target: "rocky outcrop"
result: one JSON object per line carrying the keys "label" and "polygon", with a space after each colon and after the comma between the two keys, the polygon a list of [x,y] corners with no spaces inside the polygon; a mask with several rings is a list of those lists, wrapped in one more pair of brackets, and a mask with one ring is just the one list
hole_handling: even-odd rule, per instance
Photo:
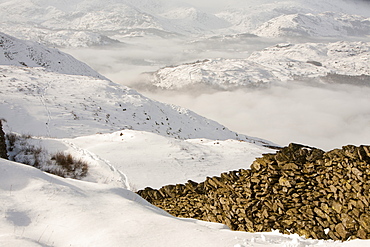
{"label": "rocky outcrop", "polygon": [[1,158],[7,159],[8,157],[7,158],[7,153],[5,139],[5,134],[2,127],[2,122],[0,119],[0,158]]}
{"label": "rocky outcrop", "polygon": [[256,159],[249,170],[242,169],[221,174],[221,177],[208,177],[204,182],[198,183],[189,180],[186,184],[169,185],[157,190],[147,188],[137,192],[145,199],[175,216],[193,218],[208,221],[224,223],[233,230],[255,232],[277,230],[286,234],[295,233],[308,238],[323,239],[345,240],[353,238],[370,239],[370,211],[369,207],[370,199],[370,146],[347,146],[327,152],[317,149],[295,144],[291,144],[274,154],[265,154],[260,158]]}

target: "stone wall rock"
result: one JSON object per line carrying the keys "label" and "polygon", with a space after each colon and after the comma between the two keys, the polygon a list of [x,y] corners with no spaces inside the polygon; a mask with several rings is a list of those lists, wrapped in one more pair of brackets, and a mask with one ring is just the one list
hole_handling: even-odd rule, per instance
{"label": "stone wall rock", "polygon": [[8,159],[7,154],[5,138],[5,134],[2,127],[2,122],[0,119],[0,158]]}
{"label": "stone wall rock", "polygon": [[138,194],[151,203],[178,217],[195,218],[200,220],[223,223],[233,230],[255,232],[277,230],[286,234],[296,233],[307,238],[340,240],[355,239],[370,239],[370,146],[355,147],[350,145],[327,152],[318,149],[296,144],[291,144],[274,154],[266,154],[254,161],[249,170],[242,169],[221,174],[221,177],[207,177],[204,182],[198,183],[189,180],[186,184],[169,185],[157,190],[150,188],[138,191]]}

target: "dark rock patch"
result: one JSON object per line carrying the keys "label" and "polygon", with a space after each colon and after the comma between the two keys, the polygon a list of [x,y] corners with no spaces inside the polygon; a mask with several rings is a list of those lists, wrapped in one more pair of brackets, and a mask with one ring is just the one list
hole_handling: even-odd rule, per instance
{"label": "dark rock patch", "polygon": [[8,159],[7,153],[6,144],[5,134],[2,127],[2,122],[0,119],[0,158],[7,159]]}

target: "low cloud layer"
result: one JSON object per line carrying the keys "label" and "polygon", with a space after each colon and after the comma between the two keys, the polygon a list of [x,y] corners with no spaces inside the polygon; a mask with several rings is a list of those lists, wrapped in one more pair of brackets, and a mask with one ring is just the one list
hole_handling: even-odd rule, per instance
{"label": "low cloud layer", "polygon": [[221,92],[210,94],[204,94],[194,97],[189,94],[164,93],[160,94],[147,93],[148,96],[163,101],[180,105],[193,110],[200,114],[215,120],[238,132],[270,140],[281,145],[285,145],[291,142],[295,142],[313,146],[328,150],[350,144],[370,144],[370,87],[363,87],[347,85],[339,85],[313,86],[292,82],[292,84],[281,86],[273,86],[267,89],[249,90],[242,90],[231,92]]}
{"label": "low cloud layer", "polygon": [[[248,89],[230,92],[216,92],[205,89],[189,92],[147,92],[141,87],[139,91],[152,98],[164,102],[176,104],[190,109],[200,114],[217,121],[234,131],[249,135],[266,139],[284,146],[292,141],[325,149],[337,148],[347,144],[370,144],[370,87],[332,84],[328,85],[321,85],[313,82],[309,83],[290,82],[285,85],[278,85],[254,90]],[[195,61],[201,59],[221,57],[230,58],[239,58],[246,57],[254,50],[259,50],[264,46],[269,46],[282,40],[273,40],[265,41],[257,39],[235,40],[228,43],[221,41],[205,41],[193,43],[182,40],[153,39],[128,40],[127,44],[119,47],[113,47],[72,50],[65,50],[77,58],[86,62],[99,72],[116,82],[135,88],[136,77],[142,72],[153,71],[163,66]]]}

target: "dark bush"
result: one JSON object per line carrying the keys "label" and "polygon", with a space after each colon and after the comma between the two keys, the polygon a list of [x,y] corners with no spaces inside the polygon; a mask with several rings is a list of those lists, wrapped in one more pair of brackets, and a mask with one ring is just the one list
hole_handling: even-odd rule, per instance
{"label": "dark bush", "polygon": [[59,168],[60,169],[55,169],[52,173],[59,176],[72,178],[77,179],[81,178],[86,176],[88,171],[88,164],[80,159],[75,159],[71,154],[67,154],[63,152],[58,152],[51,157],[51,160],[55,162],[55,163]]}
{"label": "dark bush", "polygon": [[9,160],[32,166],[46,172],[59,176],[63,177],[68,178],[80,179],[86,176],[88,171],[88,164],[80,159],[76,159],[70,154],[66,154],[62,152],[59,152],[51,156],[46,150],[41,147],[37,146],[31,144],[32,140],[32,135],[21,135],[13,133],[8,133],[6,136],[7,146],[7,150],[9,154]]}

